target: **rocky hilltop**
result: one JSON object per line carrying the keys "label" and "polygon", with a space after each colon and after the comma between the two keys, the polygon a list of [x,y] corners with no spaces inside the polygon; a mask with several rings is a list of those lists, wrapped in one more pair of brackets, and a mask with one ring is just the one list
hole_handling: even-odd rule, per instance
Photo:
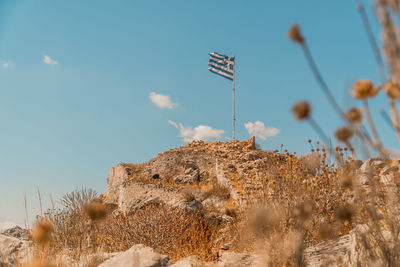
{"label": "rocky hilltop", "polygon": [[182,194],[190,190],[196,197],[213,187],[218,187],[221,191],[226,190],[229,197],[225,199],[203,200],[202,205],[215,204],[220,208],[227,206],[234,206],[244,210],[248,205],[255,202],[258,196],[257,191],[263,188],[261,182],[265,182],[264,173],[272,162],[273,158],[280,158],[279,154],[257,150],[254,136],[246,141],[206,143],[202,141],[194,141],[186,146],[161,153],[147,163],[141,164],[119,164],[110,170],[107,180],[107,190],[103,200],[109,205],[113,205],[125,213],[133,212],[149,202],[160,201],[173,205],[179,205],[182,201]]}

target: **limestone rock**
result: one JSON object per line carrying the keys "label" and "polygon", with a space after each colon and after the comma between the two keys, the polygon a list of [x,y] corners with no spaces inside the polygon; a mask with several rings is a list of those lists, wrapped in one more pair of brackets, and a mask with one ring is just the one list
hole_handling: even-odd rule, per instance
{"label": "limestone rock", "polygon": [[257,255],[250,255],[246,253],[228,252],[223,252],[221,256],[218,261],[212,265],[207,265],[209,266],[222,267],[233,267],[252,266],[262,266],[263,262],[264,262],[261,256]]}
{"label": "limestone rock", "polygon": [[14,237],[4,235],[0,233],[0,266],[8,267],[9,266],[15,266],[16,263],[22,263],[30,260],[30,256],[29,251],[30,242],[21,240]]}
{"label": "limestone rock", "polygon": [[140,245],[135,245],[128,250],[118,255],[113,257],[99,265],[99,267],[161,267],[168,266],[171,260],[167,256],[159,254],[152,249],[143,245],[139,244]]}
{"label": "limestone rock", "polygon": [[248,144],[248,148],[252,150],[255,150],[256,148],[255,136],[252,136],[247,140]]}
{"label": "limestone rock", "polygon": [[206,265],[196,256],[189,256],[189,257],[182,259],[171,265],[168,266],[170,267],[203,267]]}
{"label": "limestone rock", "polygon": [[19,226],[14,226],[14,227],[7,229],[0,233],[4,235],[17,238],[17,239],[28,240],[28,230],[24,229]]}
{"label": "limestone rock", "polygon": [[119,164],[116,166],[111,168],[108,175],[107,180],[107,192],[105,200],[105,203],[115,204],[119,202],[119,200],[120,190],[124,183],[125,182],[129,179],[130,173],[131,170],[123,165],[124,164]]}

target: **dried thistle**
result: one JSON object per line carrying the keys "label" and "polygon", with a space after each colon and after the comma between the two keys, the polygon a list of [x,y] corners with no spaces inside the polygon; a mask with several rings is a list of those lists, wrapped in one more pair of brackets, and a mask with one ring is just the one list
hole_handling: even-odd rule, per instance
{"label": "dried thistle", "polygon": [[341,180],[341,183],[342,187],[346,188],[347,189],[352,189],[354,185],[354,183],[353,178],[349,175],[344,175]]}
{"label": "dried thistle", "polygon": [[336,218],[342,221],[350,221],[351,219],[354,215],[354,211],[353,207],[349,204],[347,204],[343,206],[338,208],[335,213]]}
{"label": "dried thistle", "polygon": [[84,206],[83,208],[85,213],[87,214],[92,221],[97,221],[102,219],[106,217],[107,213],[107,209],[106,206],[96,201],[94,201],[90,203],[85,205]]}
{"label": "dried thistle", "polygon": [[342,142],[347,143],[352,136],[353,136],[354,132],[352,129],[347,126],[341,126],[343,127],[339,127],[334,133],[334,135],[338,140]]}
{"label": "dried thistle", "polygon": [[332,225],[327,223],[324,223],[319,226],[319,231],[318,231],[320,238],[324,240],[333,238],[335,235],[334,230]]}
{"label": "dried thistle", "polygon": [[390,98],[396,99],[400,98],[400,84],[396,82],[392,82],[388,81],[390,82],[386,82],[384,86],[385,92]]}
{"label": "dried thistle", "polygon": [[306,200],[295,208],[293,212],[293,215],[303,221],[307,220],[312,214],[312,212],[314,208],[314,203],[310,200]]}
{"label": "dried thistle", "polygon": [[298,24],[295,24],[291,26],[288,32],[288,36],[292,41],[297,43],[302,44],[304,43],[304,39],[301,33],[301,32],[300,28]]}
{"label": "dried thistle", "polygon": [[357,124],[362,122],[362,113],[361,109],[354,107],[347,112],[346,116],[349,122],[352,123]]}
{"label": "dried thistle", "polygon": [[307,119],[310,115],[312,110],[310,104],[306,101],[299,101],[292,107],[292,111],[294,115],[296,120],[302,120]]}
{"label": "dried thistle", "polygon": [[51,235],[53,231],[53,227],[51,222],[47,220],[43,219],[41,219],[35,226],[32,232],[32,235],[33,241],[39,244],[44,245],[51,241]]}
{"label": "dried thistle", "polygon": [[363,80],[359,80],[353,83],[353,87],[350,93],[354,98],[359,99],[365,99],[373,97],[377,94],[380,88],[379,87],[375,87],[371,80],[364,79]]}

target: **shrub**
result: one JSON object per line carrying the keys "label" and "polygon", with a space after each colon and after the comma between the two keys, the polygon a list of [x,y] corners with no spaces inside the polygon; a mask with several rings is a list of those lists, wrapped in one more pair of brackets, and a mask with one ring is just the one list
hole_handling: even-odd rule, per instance
{"label": "shrub", "polygon": [[178,208],[159,203],[152,203],[141,209],[132,215],[127,216],[121,215],[111,219],[109,221],[99,225],[99,232],[96,238],[96,242],[108,251],[123,250],[130,248],[133,244],[143,244],[153,248],[163,254],[167,254],[174,259],[178,259],[192,255],[196,255],[205,260],[212,260],[215,256],[213,247],[216,236],[217,228],[199,215],[190,213]]}

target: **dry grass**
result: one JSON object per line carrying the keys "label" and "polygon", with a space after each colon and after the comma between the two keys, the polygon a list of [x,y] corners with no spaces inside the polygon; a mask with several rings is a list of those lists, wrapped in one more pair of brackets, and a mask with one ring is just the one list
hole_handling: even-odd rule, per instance
{"label": "dry grass", "polygon": [[[66,254],[78,260],[81,256],[97,252],[113,252],[126,250],[136,244],[142,244],[152,247],[160,253],[166,254],[175,259],[183,258],[194,254],[205,260],[212,260],[216,257],[215,242],[218,225],[214,225],[199,214],[193,214],[179,208],[172,207],[161,203],[152,203],[137,211],[132,215],[105,216],[109,214],[100,202],[89,198],[81,202],[84,206],[70,205],[61,210],[52,210],[47,212],[44,219],[39,219],[34,235],[34,239],[38,245],[46,243],[45,258],[57,255]],[[76,199],[80,199],[81,191],[74,191]],[[50,230],[43,234],[42,228]],[[39,227],[45,224],[50,227]]]}
{"label": "dry grass", "polygon": [[96,242],[108,251],[113,251],[117,247],[123,250],[130,248],[133,244],[142,244],[152,247],[162,254],[166,254],[175,259],[183,258],[192,255],[196,255],[205,260],[211,260],[215,258],[214,242],[216,237],[217,226],[212,224],[198,214],[192,214],[178,208],[174,208],[164,204],[151,204],[129,216],[120,215],[115,218],[111,218],[110,221],[99,225],[99,234]]}

